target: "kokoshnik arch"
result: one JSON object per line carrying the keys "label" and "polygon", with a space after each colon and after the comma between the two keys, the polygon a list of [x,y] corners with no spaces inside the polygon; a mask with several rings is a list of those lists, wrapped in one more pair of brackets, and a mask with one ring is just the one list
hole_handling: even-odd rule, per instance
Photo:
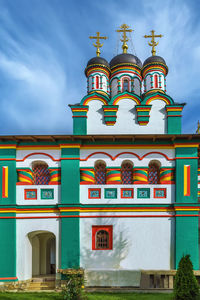
{"label": "kokoshnik arch", "polygon": [[190,254],[195,270],[199,270],[199,212],[200,206],[198,202],[200,173],[198,167],[200,134],[181,134],[181,117],[185,103],[176,103],[166,92],[166,79],[168,68],[164,59],[155,53],[156,37],[153,30],[151,36],[152,55],[142,63],[135,55],[128,53],[127,34],[131,29],[124,23],[118,31],[122,34],[122,45],[123,53],[116,56],[109,63],[100,56],[101,39],[106,39],[97,32],[96,40],[97,56],[89,60],[85,69],[87,80],[87,93],[78,104],[70,105],[73,116],[73,135],[23,136],[0,136],[0,231],[1,235],[0,244],[0,282],[29,280],[38,275],[56,274],[58,280],[63,278],[61,274],[64,269],[81,267],[85,269],[88,286],[140,286],[140,279],[135,279],[135,274],[141,270],[175,270],[182,254]]}

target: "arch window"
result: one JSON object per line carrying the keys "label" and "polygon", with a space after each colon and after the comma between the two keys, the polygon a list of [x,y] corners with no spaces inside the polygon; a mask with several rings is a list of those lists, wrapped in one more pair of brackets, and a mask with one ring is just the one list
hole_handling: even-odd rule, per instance
{"label": "arch window", "polygon": [[112,250],[112,228],[113,230],[112,225],[108,225],[110,226],[92,226],[92,249],[95,250]]}
{"label": "arch window", "polygon": [[33,171],[33,176],[34,180],[33,180],[35,185],[48,185],[50,180],[50,173],[48,167],[48,166],[45,162],[37,161],[39,162],[34,162],[32,167]]}
{"label": "arch window", "polygon": [[129,80],[128,79],[124,79],[123,82],[123,92],[128,91],[129,91]]}
{"label": "arch window", "polygon": [[99,76],[96,76],[96,89],[99,89]]}
{"label": "arch window", "polygon": [[155,88],[158,88],[158,75],[154,75],[154,84]]}
{"label": "arch window", "polygon": [[149,184],[159,184],[160,166],[161,165],[159,161],[151,161],[149,164],[148,176],[148,180]]}
{"label": "arch window", "polygon": [[98,184],[106,184],[106,165],[104,161],[98,161],[95,165],[95,183]]}
{"label": "arch window", "polygon": [[132,184],[133,182],[133,166],[132,162],[128,161],[124,161],[122,164],[121,169],[121,178],[122,184]]}

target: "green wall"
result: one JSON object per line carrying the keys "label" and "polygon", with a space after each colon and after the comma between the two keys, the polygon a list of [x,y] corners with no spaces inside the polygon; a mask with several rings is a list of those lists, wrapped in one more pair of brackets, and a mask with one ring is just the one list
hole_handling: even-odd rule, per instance
{"label": "green wall", "polygon": [[[199,235],[198,228],[198,217],[186,217],[182,216],[180,217],[176,217],[176,234],[175,238],[176,242],[175,261],[175,266],[176,270],[178,268],[178,264],[180,260],[183,255],[190,254],[194,269],[197,270],[199,269],[199,256],[198,233]],[[181,213],[181,211],[176,214],[178,215],[182,214],[181,215],[186,213],[183,210]],[[193,212],[189,211],[191,212],[187,212],[187,214],[197,214],[197,212]]]}
{"label": "green wall", "polygon": [[[16,220],[14,219],[1,219],[0,217],[0,249],[1,253],[0,258],[0,278],[16,277]],[[0,281],[4,281],[2,278]]]}
{"label": "green wall", "polygon": [[[189,210],[192,204],[196,205],[198,201],[197,195],[198,179],[198,159],[196,158],[198,155],[198,147],[183,147],[185,146],[176,148],[176,201],[176,206],[184,206],[185,210],[180,210],[175,214],[177,215],[176,219],[175,242],[175,267],[177,268],[180,260],[183,254],[190,254],[194,269],[199,269],[199,250],[198,237],[199,233],[198,226],[198,216],[183,216],[184,214],[189,215],[198,215],[198,211],[193,210]],[[184,165],[190,165],[190,196],[184,196]]]}
{"label": "green wall", "polygon": [[[79,202],[80,171],[79,166],[80,148],[63,148],[61,152],[61,206],[69,205],[76,206]],[[63,217],[60,222],[61,226],[61,269],[71,268],[74,267],[79,267],[80,253],[80,249],[79,240],[80,236],[79,231],[79,213],[75,213],[71,214],[69,213],[67,214],[62,214]]]}
{"label": "green wall", "polygon": [[181,117],[169,117],[168,115],[167,122],[167,133],[170,134],[181,134]]}

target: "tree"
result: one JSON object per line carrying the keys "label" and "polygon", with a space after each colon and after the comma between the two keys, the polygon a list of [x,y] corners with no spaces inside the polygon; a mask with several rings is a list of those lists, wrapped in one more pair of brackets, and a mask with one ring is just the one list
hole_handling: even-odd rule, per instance
{"label": "tree", "polygon": [[193,271],[193,267],[192,263],[190,259],[190,255],[183,255],[179,263],[177,272],[175,277],[174,290],[174,299],[177,300],[196,300],[199,295],[199,286],[195,276],[194,277]]}

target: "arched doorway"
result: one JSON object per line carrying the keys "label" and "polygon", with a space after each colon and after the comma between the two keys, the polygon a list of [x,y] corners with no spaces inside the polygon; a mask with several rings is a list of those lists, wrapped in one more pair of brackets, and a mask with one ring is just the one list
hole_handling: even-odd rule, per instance
{"label": "arched doorway", "polygon": [[36,231],[28,234],[28,237],[32,246],[32,276],[44,276],[46,275],[55,274],[56,268],[56,239],[54,234],[50,232],[46,231]]}

